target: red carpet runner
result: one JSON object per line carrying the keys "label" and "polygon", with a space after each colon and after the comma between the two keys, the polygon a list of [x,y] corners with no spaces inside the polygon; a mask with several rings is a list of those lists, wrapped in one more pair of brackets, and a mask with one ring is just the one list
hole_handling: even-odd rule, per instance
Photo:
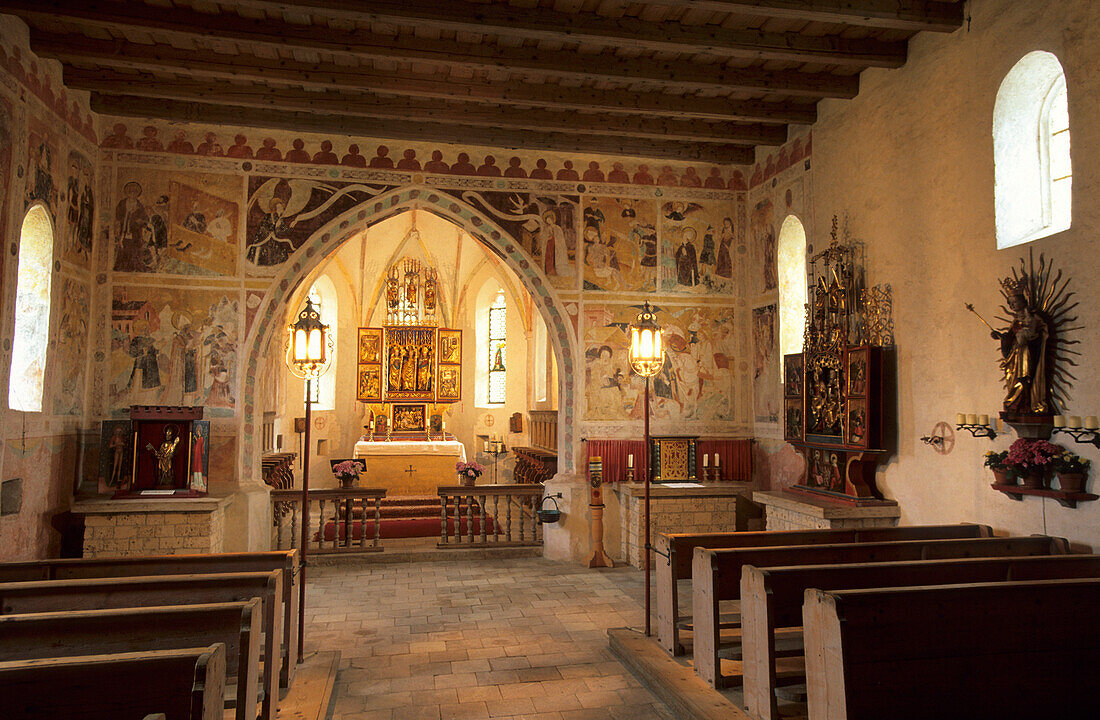
{"label": "red carpet runner", "polygon": [[[441,506],[439,496],[417,496],[383,498],[381,510],[381,538],[441,537]],[[365,529],[368,543],[374,535],[374,509],[371,503],[365,509],[365,521],[363,508],[359,506],[353,508],[351,514],[351,540],[357,543]],[[327,518],[323,526],[324,542],[333,542],[337,526],[326,507]],[[474,505],[473,531],[476,536],[481,534],[481,508],[475,500]],[[469,533],[467,518],[469,511],[464,501],[461,510],[461,519],[458,523],[459,531],[464,535]],[[448,534],[453,535],[455,530],[455,508],[452,503],[448,508]],[[486,511],[486,533],[494,533],[495,523],[490,513]],[[342,515],[339,522],[339,539],[344,541],[346,530]],[[314,541],[322,540],[320,531],[314,534]]]}

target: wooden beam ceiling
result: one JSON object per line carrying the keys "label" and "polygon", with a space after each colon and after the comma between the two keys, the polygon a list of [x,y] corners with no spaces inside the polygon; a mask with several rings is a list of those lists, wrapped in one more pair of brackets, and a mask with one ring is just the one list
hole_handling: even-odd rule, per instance
{"label": "wooden beam ceiling", "polygon": [[126,117],[145,118],[156,117],[174,121],[262,127],[294,131],[356,135],[414,141],[437,139],[441,142],[460,142],[509,149],[541,149],[560,152],[594,152],[618,155],[725,164],[750,164],[755,160],[752,147],[669,141],[657,143],[625,137],[575,135],[562,133],[517,131],[441,122],[417,122],[339,115],[325,115],[302,112],[262,110],[206,103],[166,100],[134,96],[92,95],[91,106],[95,112]]}
{"label": "wooden beam ceiling", "polygon": [[30,25],[32,50],[63,63],[67,86],[91,91],[94,110],[122,116],[237,125],[566,152],[587,152],[716,163],[752,163],[754,146],[781,144],[787,136],[787,125],[814,123],[818,99],[855,97],[861,69],[904,64],[908,37],[919,30],[950,32],[963,24],[963,3],[940,0],[638,0],[596,3],[538,3],[527,0],[131,0],[4,0],[0,12],[15,14]]}
{"label": "wooden beam ceiling", "polygon": [[652,91],[599,90],[561,85],[447,80],[409,73],[383,73],[324,62],[308,63],[285,59],[275,60],[248,55],[200,54],[163,45],[144,45],[122,41],[99,40],[76,34],[52,34],[34,29],[30,37],[37,53],[66,64],[182,75],[190,78],[247,81],[281,87],[372,92],[400,97],[458,99],[476,102],[604,112],[619,114],[774,123],[812,124],[816,119],[816,105],[806,102],[781,102],[704,97],[692,98]]}

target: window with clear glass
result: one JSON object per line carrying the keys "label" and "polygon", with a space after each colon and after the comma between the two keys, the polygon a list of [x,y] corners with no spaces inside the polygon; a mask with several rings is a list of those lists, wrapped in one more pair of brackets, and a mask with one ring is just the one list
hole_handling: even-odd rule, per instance
{"label": "window with clear glass", "polygon": [[488,390],[487,400],[491,404],[504,404],[506,396],[506,336],[507,308],[503,290],[499,290],[495,300],[488,310]]}
{"label": "window with clear glass", "polygon": [[783,371],[783,355],[801,352],[806,315],[807,291],[806,248],[806,236],[804,226],[796,216],[790,214],[784,221],[780,231],[777,256],[778,260],[780,345],[780,378],[784,378]]}
{"label": "window with clear glass", "polygon": [[1006,248],[1036,240],[1069,229],[1072,219],[1072,175],[1068,97],[1066,80],[1060,61],[1050,52],[1035,51],[1027,54],[1009,71],[998,90],[993,116],[995,221],[998,248]]}
{"label": "window with clear glass", "polygon": [[26,412],[41,412],[42,408],[50,319],[51,273],[53,261],[53,231],[51,218],[43,206],[37,204],[28,210],[21,228],[17,273],[15,321],[9,381],[9,408]]}

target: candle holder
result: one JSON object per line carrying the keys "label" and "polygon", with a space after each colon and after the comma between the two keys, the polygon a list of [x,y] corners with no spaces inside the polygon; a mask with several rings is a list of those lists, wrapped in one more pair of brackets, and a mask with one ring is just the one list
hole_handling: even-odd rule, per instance
{"label": "candle holder", "polygon": [[997,437],[998,433],[990,426],[977,424],[964,423],[955,425],[957,430],[967,430],[974,438],[986,437],[992,440]]}
{"label": "candle holder", "polygon": [[628,467],[625,472],[625,482],[629,483],[633,483],[635,479],[635,473],[633,467]]}
{"label": "candle holder", "polygon": [[1094,429],[1059,427],[1053,429],[1053,433],[1064,433],[1071,436],[1075,442],[1085,444],[1091,444],[1100,449],[1100,430]]}

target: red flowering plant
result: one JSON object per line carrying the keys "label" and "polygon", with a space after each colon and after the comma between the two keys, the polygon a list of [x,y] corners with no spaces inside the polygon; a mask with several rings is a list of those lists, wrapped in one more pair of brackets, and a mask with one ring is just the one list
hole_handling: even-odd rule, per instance
{"label": "red flowering plant", "polygon": [[462,461],[456,463],[456,470],[460,475],[464,475],[473,480],[475,480],[483,474],[486,469],[484,466],[476,462],[460,462]]}
{"label": "red flowering plant", "polygon": [[1005,465],[1022,475],[1032,470],[1044,470],[1055,462],[1063,454],[1063,448],[1045,440],[1021,438],[1013,442],[1009,449]]}

